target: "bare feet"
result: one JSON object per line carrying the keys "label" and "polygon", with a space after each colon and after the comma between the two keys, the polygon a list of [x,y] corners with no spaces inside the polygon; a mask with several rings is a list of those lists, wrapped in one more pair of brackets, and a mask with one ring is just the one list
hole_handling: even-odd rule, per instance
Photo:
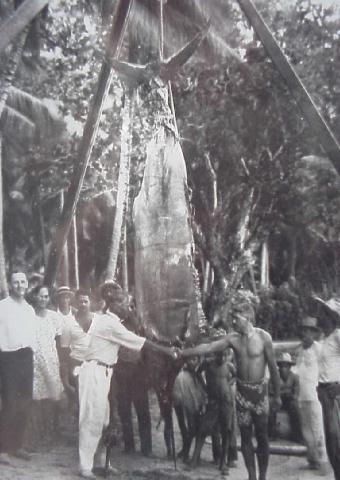
{"label": "bare feet", "polygon": [[2,452],[4,453],[0,453],[0,465],[11,465],[11,459],[8,453]]}
{"label": "bare feet", "polygon": [[94,480],[96,479],[96,475],[93,474],[92,471],[88,470],[81,470],[80,469],[79,476],[86,479]]}
{"label": "bare feet", "polygon": [[21,460],[29,461],[32,459],[32,455],[30,453],[23,449],[18,449],[17,451],[13,452],[10,453],[10,455],[16,458],[23,459]]}

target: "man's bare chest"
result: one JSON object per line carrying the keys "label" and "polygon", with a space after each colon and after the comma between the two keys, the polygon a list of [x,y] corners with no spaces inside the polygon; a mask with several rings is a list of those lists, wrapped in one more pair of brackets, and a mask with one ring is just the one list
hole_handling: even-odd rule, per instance
{"label": "man's bare chest", "polygon": [[264,344],[262,340],[258,334],[254,334],[251,338],[245,336],[241,336],[237,339],[237,343],[235,345],[235,351],[244,359],[248,358],[249,359],[255,359],[263,356],[264,350]]}

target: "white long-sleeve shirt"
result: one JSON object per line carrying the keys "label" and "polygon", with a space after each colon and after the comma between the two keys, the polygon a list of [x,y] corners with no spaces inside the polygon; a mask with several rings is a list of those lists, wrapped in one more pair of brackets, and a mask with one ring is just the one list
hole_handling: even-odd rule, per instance
{"label": "white long-sleeve shirt", "polygon": [[319,360],[319,381],[324,383],[329,382],[340,382],[340,329],[336,328],[328,337],[325,337],[321,342],[321,350]]}
{"label": "white long-sleeve shirt", "polygon": [[18,302],[10,296],[0,301],[0,351],[15,351],[24,348],[30,347],[34,351],[36,347],[36,328],[37,324],[34,309],[25,300]]}
{"label": "white long-sleeve shirt", "polygon": [[136,351],[140,351],[144,344],[145,338],[141,337],[130,331],[122,325],[118,316],[111,313],[106,314],[97,314],[93,320],[90,328],[88,332],[90,339],[89,345],[85,357],[86,361],[94,360],[102,362],[108,365],[113,365],[117,362],[118,356],[118,352],[121,345]]}

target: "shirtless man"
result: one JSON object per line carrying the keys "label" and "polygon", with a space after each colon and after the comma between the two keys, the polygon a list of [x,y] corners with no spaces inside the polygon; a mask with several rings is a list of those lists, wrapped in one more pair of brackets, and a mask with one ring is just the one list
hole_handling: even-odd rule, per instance
{"label": "shirtless man", "polygon": [[274,389],[273,407],[279,408],[281,404],[280,393],[280,379],[274,356],[271,335],[262,329],[254,327],[255,313],[252,305],[247,298],[242,298],[233,309],[233,327],[235,331],[209,344],[202,344],[195,347],[186,349],[180,352],[180,356],[185,357],[193,355],[202,355],[225,350],[228,346],[234,350],[237,370],[236,377],[237,386],[236,397],[236,407],[241,436],[241,448],[250,480],[257,480],[254,451],[252,440],[252,430],[254,424],[257,443],[257,457],[259,469],[259,480],[266,480],[266,475],[269,457],[269,446],[267,429],[269,408],[267,385],[265,377],[265,370],[268,366]]}

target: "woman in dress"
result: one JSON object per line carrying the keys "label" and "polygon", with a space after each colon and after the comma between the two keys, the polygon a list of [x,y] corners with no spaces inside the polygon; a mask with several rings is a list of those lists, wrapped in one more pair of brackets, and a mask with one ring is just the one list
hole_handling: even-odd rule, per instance
{"label": "woman in dress", "polygon": [[48,287],[44,286],[37,286],[33,292],[37,322],[36,337],[36,349],[34,355],[33,397],[38,408],[38,415],[41,420],[41,432],[42,436],[51,437],[57,426],[58,410],[58,402],[61,398],[63,390],[63,386],[60,377],[59,360],[57,346],[61,333],[61,319],[57,313],[47,308],[50,299]]}

